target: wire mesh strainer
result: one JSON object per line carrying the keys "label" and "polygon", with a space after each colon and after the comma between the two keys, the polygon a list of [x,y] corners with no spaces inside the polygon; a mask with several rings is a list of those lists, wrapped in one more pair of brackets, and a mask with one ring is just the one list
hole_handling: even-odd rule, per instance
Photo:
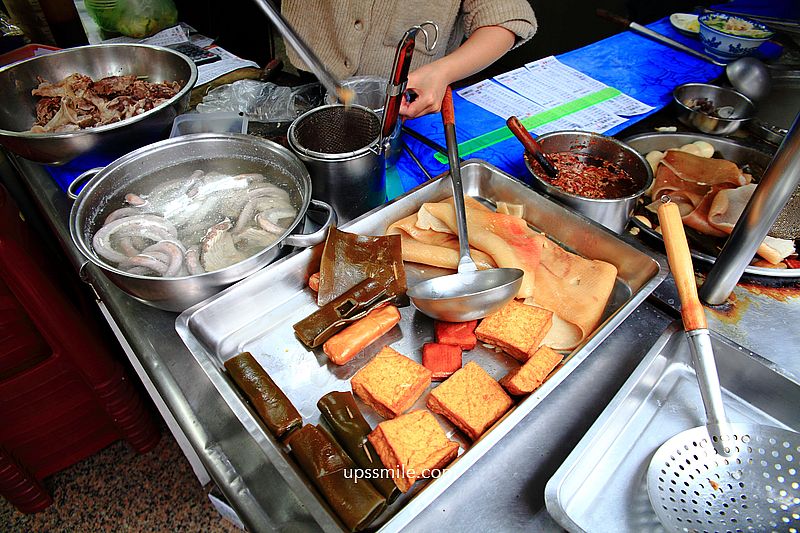
{"label": "wire mesh strainer", "polygon": [[317,108],[298,118],[292,126],[290,133],[292,146],[301,151],[332,155],[345,154],[371,147],[378,144],[380,131],[380,120],[375,112],[360,106],[351,106],[331,105]]}
{"label": "wire mesh strainer", "polygon": [[671,271],[678,289],[682,307],[681,312],[707,418],[707,425],[683,431],[666,442],[653,454],[647,473],[647,489],[654,511],[664,526],[675,531],[698,532],[729,532],[734,533],[774,531],[799,533],[800,529],[800,434],[784,429],[756,424],[728,423],[725,415],[717,372],[703,308],[698,299],[693,269],[679,210],[675,204],[663,203],[658,211]]}

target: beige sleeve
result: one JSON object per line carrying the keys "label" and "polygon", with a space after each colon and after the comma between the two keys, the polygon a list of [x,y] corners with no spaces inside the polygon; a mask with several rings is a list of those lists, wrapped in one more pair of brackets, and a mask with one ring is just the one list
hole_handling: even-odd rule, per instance
{"label": "beige sleeve", "polygon": [[464,0],[462,10],[465,35],[467,38],[478,28],[486,26],[499,26],[507,29],[516,35],[515,48],[533,37],[537,28],[537,22],[532,8],[527,0]]}

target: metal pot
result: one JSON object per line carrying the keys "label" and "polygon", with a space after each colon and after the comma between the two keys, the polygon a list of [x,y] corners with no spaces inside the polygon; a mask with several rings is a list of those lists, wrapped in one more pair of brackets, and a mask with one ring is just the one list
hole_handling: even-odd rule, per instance
{"label": "metal pot", "polygon": [[332,205],[341,221],[348,221],[386,202],[385,163],[380,134],[380,119],[375,112],[365,107],[353,105],[348,108],[337,104],[323,106],[309,111],[297,118],[289,127],[287,138],[289,147],[307,166],[313,185],[314,197]]}
{"label": "metal pot", "polygon": [[[120,158],[95,173],[77,197],[70,214],[70,234],[75,245],[87,259],[100,268],[119,288],[146,304],[170,311],[181,311],[213,295],[235,282],[255,272],[277,258],[285,246],[310,246],[323,242],[328,227],[336,222],[335,212],[328,204],[311,199],[311,182],[307,170],[293,154],[276,143],[242,134],[208,134],[204,133],[173,138],[143,147]],[[98,257],[92,247],[92,238],[109,212],[121,206],[125,193],[152,190],[153,186],[166,178],[172,179],[181,175],[189,176],[196,169],[227,173],[268,172],[272,180],[288,191],[293,204],[298,207],[298,215],[274,244],[240,262],[223,269],[196,275],[162,278],[131,274],[111,266]],[[296,234],[311,204],[328,211],[327,220],[321,229],[307,235]]]}
{"label": "metal pot", "polygon": [[[0,144],[22,157],[45,164],[64,164],[81,155],[89,153],[117,156],[129,150],[166,137],[176,116],[187,109],[190,93],[197,79],[197,68],[188,57],[171,49],[139,44],[105,44],[74,48],[26,60],[0,69],[0,93],[4,99],[0,110]],[[146,77],[150,82],[181,81],[184,85],[178,94],[150,111],[113,124],[71,132],[57,133],[32,133],[28,131],[36,119],[36,99],[30,91],[39,85],[39,76],[53,83],[75,73],[81,73],[96,79],[114,75],[133,74]]]}
{"label": "metal pot", "polygon": [[625,197],[613,199],[603,199],[589,198],[572,194],[554,186],[534,172],[527,157],[525,161],[529,171],[534,178],[533,187],[544,192],[587,217],[617,233],[622,233],[632,213],[638,199],[651,185],[653,178],[651,167],[641,154],[618,140],[598,134],[579,131],[561,131],[545,134],[537,139],[545,153],[570,151],[579,154],[586,154],[607,161],[628,173],[641,186],[637,192]]}

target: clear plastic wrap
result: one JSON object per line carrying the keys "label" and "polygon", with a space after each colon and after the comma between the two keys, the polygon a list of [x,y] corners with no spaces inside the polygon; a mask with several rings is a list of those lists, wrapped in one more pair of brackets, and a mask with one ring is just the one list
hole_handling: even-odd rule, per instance
{"label": "clear plastic wrap", "polygon": [[[387,81],[385,78],[374,76],[364,76],[344,79],[341,83],[343,87],[350,89],[356,94],[352,103],[356,105],[361,105],[371,109],[376,112],[381,113],[384,106]],[[331,104],[337,102],[336,95],[326,94],[326,101]]]}
{"label": "clear plastic wrap", "polygon": [[228,111],[244,113],[251,120],[266,122],[291,121],[304,112],[324,103],[323,88],[317,83],[304,85],[296,87],[287,87],[279,86],[269,82],[263,82],[255,80],[240,80],[235,82],[212,89],[197,106],[198,112],[203,113]]}

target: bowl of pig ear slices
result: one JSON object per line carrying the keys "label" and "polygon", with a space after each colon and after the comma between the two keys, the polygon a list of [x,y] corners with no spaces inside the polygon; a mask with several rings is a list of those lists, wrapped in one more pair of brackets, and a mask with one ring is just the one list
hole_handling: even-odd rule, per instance
{"label": "bowl of pig ear slices", "polygon": [[[655,177],[652,185],[642,197],[631,220],[630,231],[647,239],[662,240],[656,209],[662,196],[667,195],[679,206],[693,258],[709,266],[713,264],[753,193],[764,172],[772,159],[771,155],[733,140],[705,135],[685,133],[649,133],[630,137],[624,141],[644,156],[652,168]],[[800,208],[800,189],[798,189],[782,212],[745,271],[747,275],[786,278],[800,278],[800,262],[797,251],[800,240],[800,217],[796,216]]]}
{"label": "bowl of pig ear slices", "polygon": [[44,164],[65,164],[82,155],[93,153],[107,155],[112,159],[141,146],[167,137],[175,117],[187,109],[191,90],[197,79],[197,68],[187,56],[167,48],[137,44],[103,44],[73,48],[33,58],[0,68],[0,92],[3,96],[3,104],[0,108],[0,144],[20,156]]}

